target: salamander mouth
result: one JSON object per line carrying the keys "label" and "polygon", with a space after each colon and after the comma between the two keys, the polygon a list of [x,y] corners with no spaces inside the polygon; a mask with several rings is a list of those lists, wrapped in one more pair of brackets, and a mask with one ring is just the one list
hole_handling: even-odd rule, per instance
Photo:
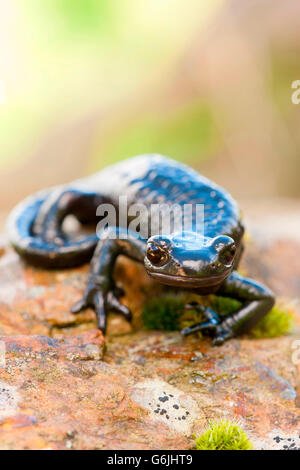
{"label": "salamander mouth", "polygon": [[147,274],[152,278],[164,284],[172,286],[191,287],[191,288],[215,286],[220,284],[227,278],[230,273],[230,270],[226,271],[226,272],[219,275],[215,275],[203,277],[197,277],[199,278],[192,277],[173,275],[166,274],[162,273],[158,273],[147,271]]}

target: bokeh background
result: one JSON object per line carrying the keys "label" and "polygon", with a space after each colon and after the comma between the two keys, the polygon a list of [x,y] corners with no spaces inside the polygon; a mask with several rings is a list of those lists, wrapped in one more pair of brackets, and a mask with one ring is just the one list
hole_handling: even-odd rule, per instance
{"label": "bokeh background", "polygon": [[[254,214],[261,211],[269,215],[279,210],[287,214],[286,224],[293,224],[300,213],[300,131],[300,106],[292,103],[292,82],[300,78],[300,2],[293,0],[101,0],[0,0],[0,219],[2,225],[9,210],[23,197],[41,188],[71,180],[97,170],[110,163],[140,153],[157,152],[187,162],[231,191],[247,213]],[[276,216],[273,230],[283,230],[282,224],[276,224]]]}

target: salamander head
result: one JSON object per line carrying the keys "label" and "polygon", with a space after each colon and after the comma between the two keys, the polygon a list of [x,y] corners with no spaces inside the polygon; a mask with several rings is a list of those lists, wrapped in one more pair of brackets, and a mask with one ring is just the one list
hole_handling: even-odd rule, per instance
{"label": "salamander head", "polygon": [[228,277],[231,272],[236,254],[236,248],[234,240],[230,237],[225,235],[218,236],[214,238],[203,237],[193,232],[185,232],[180,234],[176,233],[168,235],[159,235],[149,238],[147,244],[147,249],[144,262],[148,275],[164,284],[191,288],[215,286],[220,284]]}

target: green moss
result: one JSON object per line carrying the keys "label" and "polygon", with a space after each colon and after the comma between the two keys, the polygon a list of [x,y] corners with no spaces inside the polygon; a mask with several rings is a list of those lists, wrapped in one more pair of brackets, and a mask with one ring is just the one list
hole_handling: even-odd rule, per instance
{"label": "green moss", "polygon": [[211,307],[217,314],[222,315],[226,315],[231,314],[238,310],[242,306],[241,302],[235,299],[226,297],[212,296],[211,301]]}
{"label": "green moss", "polygon": [[[145,305],[142,316],[146,330],[164,330],[168,331],[179,330],[200,322],[204,320],[202,313],[194,309],[190,310],[184,309],[185,304],[192,302],[196,302],[205,307],[210,307],[218,314],[223,316],[234,313],[242,306],[241,302],[235,299],[211,295],[209,296],[201,296],[193,294],[187,294],[181,297],[163,296],[152,299]],[[287,333],[291,330],[293,323],[293,314],[289,310],[282,307],[275,307],[250,331],[249,336],[255,338],[269,338],[281,336]],[[202,333],[197,333],[200,337]]]}
{"label": "green moss", "polygon": [[179,320],[183,313],[184,309],[184,302],[182,298],[173,297],[169,297],[160,297],[151,299],[144,307],[142,314],[142,316],[145,328],[149,330],[164,330],[171,331],[180,329]]}
{"label": "green moss", "polygon": [[256,338],[269,338],[281,336],[288,333],[291,329],[293,325],[293,314],[289,311],[282,310],[281,308],[275,307],[250,331],[250,336]]}
{"label": "green moss", "polygon": [[195,441],[195,450],[252,450],[253,446],[247,435],[238,424],[230,422],[226,420],[222,420],[210,423],[208,429],[199,436]]}
{"label": "green moss", "polygon": [[[200,323],[205,320],[204,319],[203,314],[200,312],[193,309],[194,310],[184,310],[184,314],[180,317],[179,322],[179,330],[181,330],[185,328],[194,325],[192,324]],[[202,337],[202,333],[198,331],[197,335],[200,339]]]}
{"label": "green moss", "polygon": [[193,294],[188,294],[182,297],[163,296],[152,299],[145,305],[142,314],[143,321],[145,326],[148,330],[156,329],[172,331],[173,330],[180,330],[195,323],[203,322],[203,316],[201,312],[194,310],[184,310],[184,304],[195,301],[205,307],[210,307],[214,309],[216,313],[224,315],[232,313],[238,309],[242,304],[237,300],[228,298],[211,296],[201,296]]}

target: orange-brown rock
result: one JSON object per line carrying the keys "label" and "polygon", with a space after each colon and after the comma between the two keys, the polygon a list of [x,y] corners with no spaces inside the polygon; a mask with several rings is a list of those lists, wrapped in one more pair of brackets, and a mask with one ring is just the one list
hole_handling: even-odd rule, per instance
{"label": "orange-brown rock", "polygon": [[[192,434],[201,432],[210,419],[226,418],[239,421],[249,434],[256,448],[281,448],[292,443],[299,448],[300,406],[300,369],[295,360],[295,342],[299,337],[299,316],[296,310],[296,327],[291,335],[279,338],[255,340],[240,338],[232,340],[220,348],[212,348],[209,340],[200,340],[195,337],[184,339],[176,332],[144,332],[140,314],[145,299],[160,293],[161,287],[148,279],[142,267],[123,259],[117,267],[117,279],[126,291],[125,303],[133,310],[134,318],[131,326],[118,315],[110,315],[105,343],[102,334],[97,330],[94,314],[90,309],[76,316],[70,313],[69,308],[81,295],[84,288],[88,267],[62,271],[44,271],[25,266],[11,250],[6,248],[0,264],[0,449],[189,449],[193,443]],[[262,248],[251,242],[242,269],[269,284],[281,296],[292,300],[299,297],[300,286],[297,280],[299,243],[277,242]]]}

